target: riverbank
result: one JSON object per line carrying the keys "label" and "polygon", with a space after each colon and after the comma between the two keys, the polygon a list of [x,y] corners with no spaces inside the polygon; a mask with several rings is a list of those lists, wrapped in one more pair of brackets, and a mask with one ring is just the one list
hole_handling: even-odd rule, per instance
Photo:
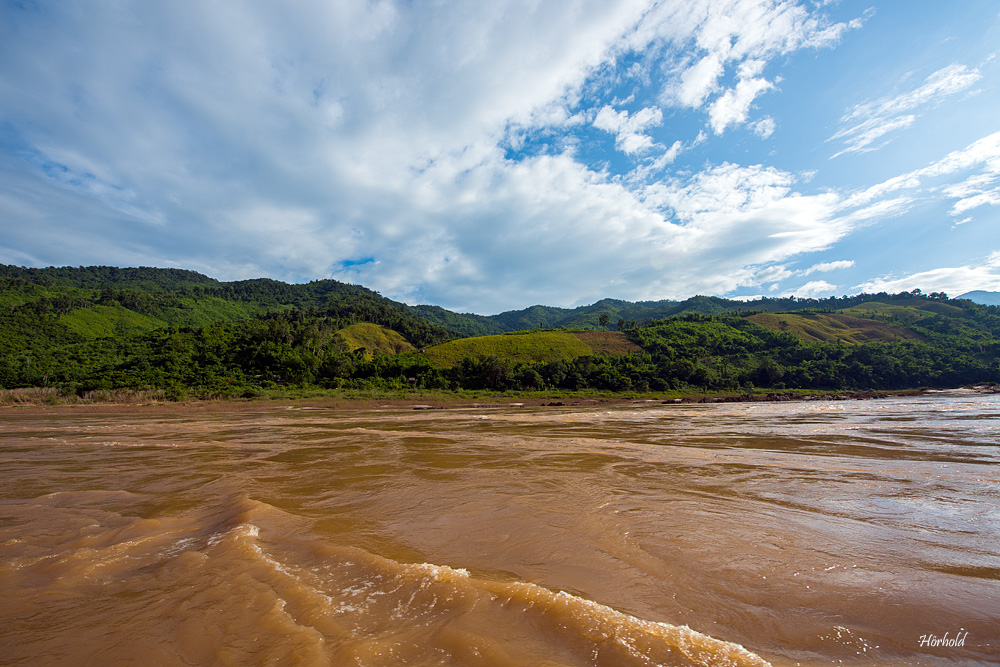
{"label": "riverbank", "polygon": [[984,394],[1000,392],[996,384],[954,389],[933,389],[925,388],[884,391],[833,391],[759,390],[752,392],[705,392],[683,391],[652,393],[569,392],[562,391],[536,392],[455,392],[441,391],[371,392],[303,389],[274,391],[250,398],[217,398],[169,400],[164,392],[118,390],[87,393],[83,396],[65,395],[53,388],[26,388],[0,391],[0,409],[25,410],[100,412],[126,410],[206,411],[261,410],[279,407],[297,407],[354,410],[377,409],[407,409],[420,410],[498,407],[544,407],[617,405],[658,403],[669,404],[862,400],[901,396],[948,394],[958,392]]}

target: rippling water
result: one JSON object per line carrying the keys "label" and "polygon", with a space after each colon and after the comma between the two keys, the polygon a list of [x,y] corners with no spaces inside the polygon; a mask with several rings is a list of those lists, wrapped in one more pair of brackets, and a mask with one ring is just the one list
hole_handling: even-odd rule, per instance
{"label": "rippling water", "polygon": [[[0,418],[0,663],[29,665],[480,665],[484,666],[849,664],[955,665],[1000,663],[1000,397],[937,396],[869,401],[620,407],[403,410],[248,409],[229,412],[20,413],[7,409]],[[947,636],[956,646],[930,644]]]}

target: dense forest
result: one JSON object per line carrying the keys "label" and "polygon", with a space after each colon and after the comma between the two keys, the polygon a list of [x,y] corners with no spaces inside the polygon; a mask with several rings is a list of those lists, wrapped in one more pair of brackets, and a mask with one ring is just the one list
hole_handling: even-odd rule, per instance
{"label": "dense forest", "polygon": [[[937,293],[866,294],[821,300],[786,298],[741,302],[711,297],[640,303],[606,300],[578,309],[536,307],[492,316],[453,313],[438,307],[404,305],[362,287],[326,280],[294,285],[266,279],[222,283],[194,272],[171,269],[95,267],[32,269],[0,265],[0,388],[53,387],[68,395],[115,389],[160,389],[170,397],[254,396],[274,386],[393,390],[426,389],[659,391],[785,389],[871,390],[953,386],[1000,382],[1000,309]],[[543,330],[612,330],[624,343],[620,350],[572,352],[558,358],[492,354],[488,336],[537,332],[536,342],[545,340]],[[397,333],[415,348],[394,354],[359,346],[348,332],[359,323],[369,323]],[[434,363],[424,350],[453,339],[484,336],[466,349],[481,350],[448,364]]]}

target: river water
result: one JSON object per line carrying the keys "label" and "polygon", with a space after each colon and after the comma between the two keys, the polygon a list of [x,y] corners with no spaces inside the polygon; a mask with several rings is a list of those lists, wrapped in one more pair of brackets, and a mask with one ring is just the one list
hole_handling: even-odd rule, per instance
{"label": "river water", "polygon": [[0,663],[7,665],[468,665],[483,666],[670,665],[960,665],[1000,663],[1000,396],[942,395],[862,401],[627,406],[348,410],[250,407],[191,412],[125,408],[116,413],[5,410],[0,417]]}

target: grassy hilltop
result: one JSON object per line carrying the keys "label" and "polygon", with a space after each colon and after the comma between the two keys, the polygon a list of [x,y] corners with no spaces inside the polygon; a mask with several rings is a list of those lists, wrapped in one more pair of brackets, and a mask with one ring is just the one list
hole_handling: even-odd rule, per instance
{"label": "grassy hilltop", "polygon": [[849,315],[845,312],[836,313],[760,313],[749,316],[748,320],[775,331],[787,331],[803,341],[860,344],[880,341],[884,342],[912,340],[923,341],[923,337],[905,326],[877,320]]}
{"label": "grassy hilltop", "polygon": [[640,303],[606,300],[572,310],[540,306],[489,316],[453,313],[439,307],[402,305],[363,287],[324,280],[296,286],[265,279],[223,283],[187,270],[98,267],[32,269],[0,265],[0,388],[50,387],[69,395],[120,389],[161,391],[171,396],[251,396],[274,386],[393,390],[426,389],[662,391],[683,389],[745,391],[755,388],[848,389],[894,389],[1000,382],[1000,309],[934,293],[869,294],[820,300],[785,298],[740,302],[711,297]]}
{"label": "grassy hilltop", "polygon": [[363,355],[368,359],[373,358],[375,354],[394,355],[412,351],[416,348],[399,333],[372,323],[356,323],[338,330],[337,333],[347,350],[353,353]]}
{"label": "grassy hilltop", "polygon": [[534,331],[529,332],[457,339],[427,348],[424,352],[427,359],[434,365],[440,367],[452,367],[458,365],[463,358],[501,357],[517,363],[546,363],[571,360],[588,355],[603,354],[619,355],[642,352],[642,348],[629,340],[623,332],[576,331]]}

